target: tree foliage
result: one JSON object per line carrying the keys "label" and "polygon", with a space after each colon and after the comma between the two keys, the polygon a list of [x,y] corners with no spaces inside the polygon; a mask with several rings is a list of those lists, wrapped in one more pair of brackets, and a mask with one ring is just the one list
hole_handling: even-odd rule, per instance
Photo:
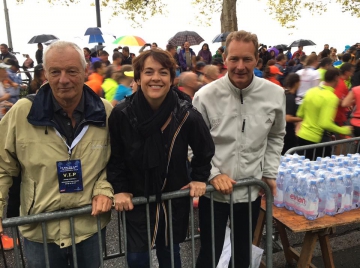
{"label": "tree foliage", "polygon": [[[256,0],[266,4],[266,9],[273,18],[279,22],[281,26],[286,27],[291,29],[295,27],[295,22],[300,18],[303,11],[308,11],[312,14],[321,14],[327,11],[327,5],[333,3],[337,3],[343,12],[347,12],[353,16],[360,17],[360,0]],[[139,26],[149,18],[157,14],[165,15],[168,11],[166,9],[167,5],[161,0],[99,0],[102,7],[111,8],[113,17],[121,15],[133,22],[133,26]],[[201,24],[209,26],[213,20],[215,15],[221,15],[222,31],[230,31],[238,27],[233,26],[238,22],[230,23],[226,18],[225,14],[236,14],[236,5],[240,5],[245,1],[256,1],[254,0],[192,0],[192,3],[198,11],[195,21]],[[38,0],[38,2],[45,1],[51,4],[56,4],[69,5],[79,3],[81,0]],[[224,13],[223,7],[229,7],[233,10],[228,10]],[[15,0],[19,3],[22,3],[26,0]],[[237,20],[235,16],[231,15],[233,20]],[[223,26],[223,22],[229,26]],[[248,12],[254,12],[252,9]],[[259,4],[259,7],[263,6]]]}

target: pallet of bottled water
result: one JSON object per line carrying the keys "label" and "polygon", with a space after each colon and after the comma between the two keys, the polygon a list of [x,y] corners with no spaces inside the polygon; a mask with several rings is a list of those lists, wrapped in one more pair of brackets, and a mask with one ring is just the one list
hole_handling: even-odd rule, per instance
{"label": "pallet of bottled water", "polygon": [[296,154],[283,156],[278,170],[278,174],[276,182],[277,186],[277,194],[274,198],[274,205],[278,207],[283,207],[299,215],[302,215],[309,220],[314,220],[325,215],[333,216],[353,209],[357,209],[360,205],[360,154],[355,154],[341,155],[322,158],[318,157],[315,161],[311,161],[302,156]]}

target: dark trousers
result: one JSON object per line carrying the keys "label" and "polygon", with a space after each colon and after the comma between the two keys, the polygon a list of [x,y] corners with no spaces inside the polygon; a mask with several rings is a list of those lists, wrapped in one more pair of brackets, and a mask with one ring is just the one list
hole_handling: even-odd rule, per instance
{"label": "dark trousers", "polygon": [[[323,147],[311,149],[300,151],[296,152],[300,155],[305,155],[305,158],[307,158],[313,161],[316,160],[317,157],[322,157],[331,156],[331,148],[332,147],[328,146],[324,148]],[[317,144],[318,143],[311,142],[306,140],[299,137],[298,138],[298,142],[299,146],[301,146]],[[330,137],[324,137],[321,142],[328,142],[330,141]],[[315,153],[314,155],[314,151],[315,149]]]}
{"label": "dark trousers", "polygon": [[[100,258],[104,257],[100,254],[99,247],[98,232],[89,238],[77,244],[76,245],[77,259],[77,263],[79,268],[98,268],[100,265]],[[74,267],[72,251],[72,247],[61,248],[57,244],[53,243],[49,243],[48,248],[50,267],[53,268],[59,268]],[[27,267],[32,268],[46,268],[45,260],[45,256],[44,247],[43,243],[33,242],[25,238],[24,239],[24,248],[25,256],[27,260]],[[103,245],[105,245],[106,228],[103,228],[101,232],[102,237]]]}
{"label": "dark trousers", "polygon": [[[249,236],[249,219],[248,215],[249,211],[248,207],[249,203],[236,203],[234,206],[234,226],[231,226],[231,231],[234,235],[234,257],[235,268],[248,268],[250,263]],[[206,197],[200,197],[199,202],[199,218],[201,249],[196,264],[196,268],[207,268],[212,267],[212,244],[213,246],[211,231],[211,216],[210,199]],[[228,203],[214,202],[214,224],[215,268],[217,265],[222,252],[225,236],[227,222],[230,216],[230,206]],[[252,204],[252,235],[253,237],[260,209],[261,199],[260,197],[250,204]],[[231,267],[231,260],[228,266]]]}

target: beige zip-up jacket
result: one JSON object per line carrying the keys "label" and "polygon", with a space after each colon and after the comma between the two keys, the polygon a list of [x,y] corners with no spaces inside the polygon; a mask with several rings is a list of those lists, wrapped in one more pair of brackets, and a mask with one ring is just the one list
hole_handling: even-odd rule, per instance
{"label": "beige zip-up jacket", "polygon": [[[233,85],[229,79],[228,75],[225,76],[201,88],[195,95],[192,103],[201,113],[210,131],[215,144],[215,154],[212,160],[212,168],[209,180],[220,174],[225,174],[234,180],[238,180],[253,177],[259,180],[263,177],[275,179],[280,161],[280,155],[282,150],[286,124],[285,117],[285,98],[284,89],[264,79],[254,76],[250,85],[246,88],[241,90]],[[248,202],[247,187],[235,188],[233,196],[235,202]],[[230,195],[224,195],[215,191],[213,199],[219,202],[229,202]],[[251,187],[251,200],[253,201],[258,197],[259,187]]]}
{"label": "beige zip-up jacket", "polygon": [[[8,194],[9,189],[12,184],[12,176],[18,176],[21,170],[21,186],[20,197],[21,203],[20,216],[31,215],[47,212],[76,208],[91,204],[93,197],[100,194],[113,198],[113,189],[106,179],[106,165],[110,156],[110,147],[107,120],[113,107],[106,100],[102,100],[105,106],[106,114],[106,127],[97,127],[90,124],[86,133],[72,151],[71,159],[80,159],[82,168],[83,191],[74,193],[60,193],[57,173],[56,162],[68,159],[68,149],[61,138],[57,135],[54,128],[50,127],[35,126],[29,123],[27,119],[32,103],[29,99],[20,99],[12,108],[0,123],[0,217],[2,217]],[[70,225],[69,219],[53,220],[47,223],[47,232],[48,242],[56,242],[61,248],[71,246]],[[82,215],[74,217],[75,229],[75,242],[78,243],[90,237],[97,232],[97,218],[90,215]],[[19,227],[22,235],[31,241],[43,243],[41,224],[30,224]],[[110,220],[110,212],[100,215],[102,229]]]}

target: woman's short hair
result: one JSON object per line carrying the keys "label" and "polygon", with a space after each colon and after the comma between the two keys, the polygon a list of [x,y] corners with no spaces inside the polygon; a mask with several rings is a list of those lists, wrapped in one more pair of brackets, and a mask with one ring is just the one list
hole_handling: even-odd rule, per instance
{"label": "woman's short hair", "polygon": [[143,52],[137,57],[133,60],[134,76],[134,80],[139,82],[140,78],[140,74],[144,69],[145,62],[147,58],[151,57],[156,61],[160,63],[164,68],[169,70],[170,72],[170,77],[172,82],[173,82],[176,76],[176,63],[172,55],[167,51],[166,51],[158,49],[154,50],[147,50]]}
{"label": "woman's short hair", "polygon": [[300,82],[300,76],[298,74],[294,73],[291,73],[287,75],[285,79],[284,84],[285,88],[290,89],[297,83]]}

